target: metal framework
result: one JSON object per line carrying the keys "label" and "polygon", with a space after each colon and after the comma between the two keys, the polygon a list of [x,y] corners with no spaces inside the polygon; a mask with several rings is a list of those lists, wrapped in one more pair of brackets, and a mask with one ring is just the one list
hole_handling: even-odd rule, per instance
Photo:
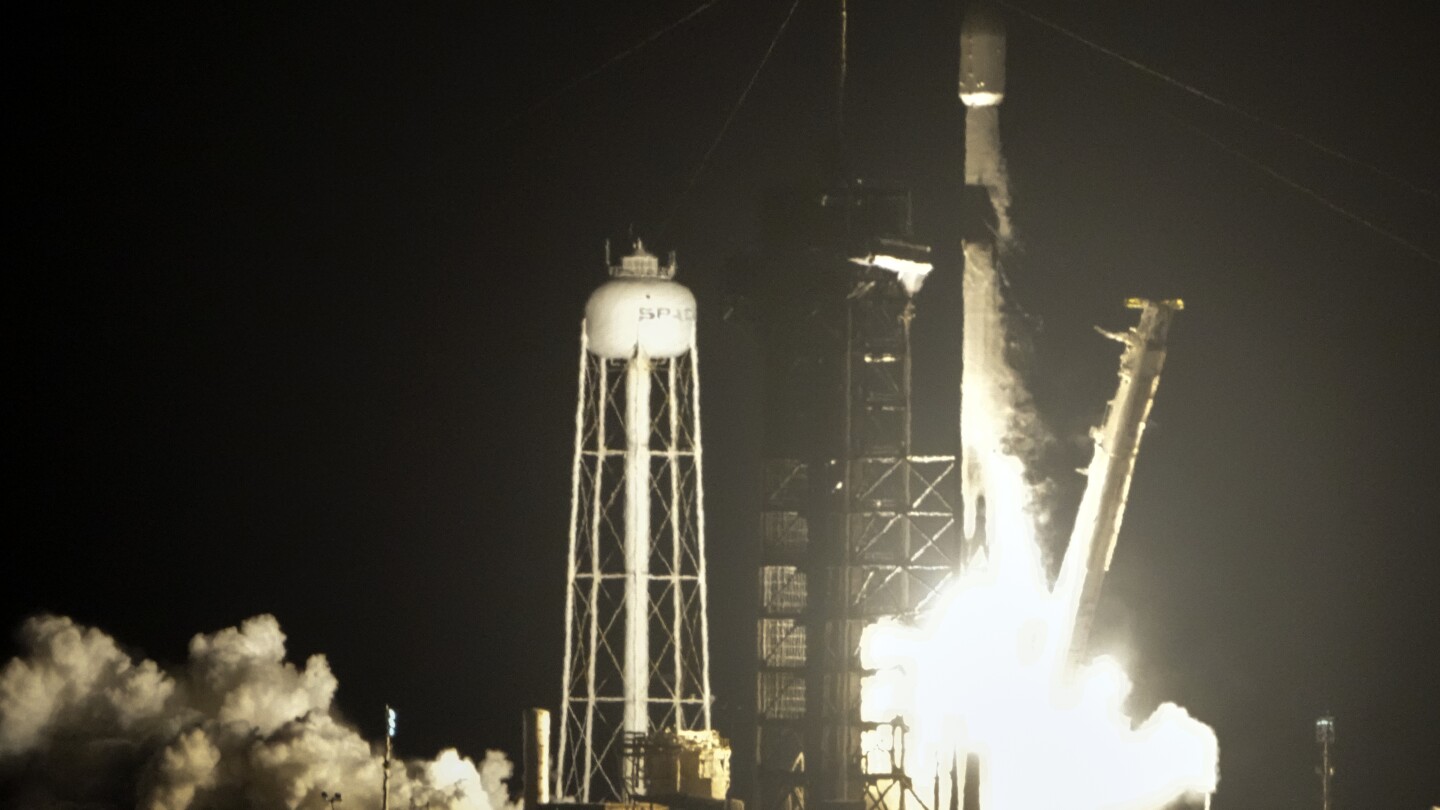
{"label": "metal framework", "polygon": [[808,555],[810,543],[808,464],[796,459],[767,460],[763,471],[765,496],[761,514],[761,559],[757,624],[756,781],[757,803],[762,810],[802,810],[805,806],[805,726],[807,706],[807,663]]}
{"label": "metal framework", "polygon": [[961,559],[949,487],[955,483],[953,458],[916,458],[911,449],[911,373],[910,328],[915,300],[894,274],[868,266],[853,273],[845,306],[843,382],[846,396],[842,428],[843,456],[829,465],[811,502],[828,516],[832,541],[811,555],[812,569],[822,576],[811,606],[809,661],[811,790],[815,801],[886,808],[885,797],[903,786],[903,762],[887,768],[866,755],[886,734],[860,717],[860,686],[865,673],[857,659],[863,627],[884,617],[912,617],[933,598],[958,567]]}
{"label": "metal framework", "polygon": [[[910,327],[914,312],[913,292],[894,271],[811,252],[798,272],[820,280],[806,289],[801,305],[809,317],[771,326],[771,419],[782,428],[770,444],[785,454],[765,462],[757,630],[755,800],[761,810],[800,810],[807,806],[838,805],[871,808],[927,807],[910,790],[903,763],[903,727],[861,720],[859,642],[864,626],[884,617],[914,615],[939,593],[961,564],[961,539],[954,520],[958,491],[954,456],[918,456],[911,448],[911,376]],[[887,233],[908,236],[908,195],[856,189],[822,198],[822,205],[845,206],[844,225],[829,232],[829,249],[864,255]],[[903,208],[898,222],[856,221],[851,211],[873,212],[897,200]]]}
{"label": "metal framework", "polygon": [[712,697],[709,672],[698,358],[693,348],[675,358],[606,359],[591,353],[582,327],[569,547],[566,636],[556,779],[560,799],[587,802],[626,799],[640,792],[644,776],[633,743],[650,729],[710,729]]}

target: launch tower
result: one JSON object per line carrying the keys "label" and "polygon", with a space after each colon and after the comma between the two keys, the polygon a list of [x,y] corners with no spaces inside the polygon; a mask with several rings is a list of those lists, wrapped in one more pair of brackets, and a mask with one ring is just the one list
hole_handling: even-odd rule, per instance
{"label": "launch tower", "polygon": [[582,325],[570,526],[565,648],[556,776],[558,799],[588,802],[628,799],[645,791],[641,742],[654,730],[694,731],[711,728],[698,361],[695,344],[696,306],[692,292],[674,280],[674,261],[663,264],[637,241],[633,252],[608,269],[612,278],[590,295]]}
{"label": "launch tower", "polygon": [[900,764],[885,756],[894,749],[869,744],[890,733],[860,720],[860,635],[865,626],[883,617],[913,615],[938,593],[958,568],[961,556],[954,524],[954,456],[916,455],[912,447],[910,326],[915,314],[914,297],[930,268],[928,249],[911,241],[909,193],[854,183],[826,193],[787,196],[766,220],[785,226],[770,235],[760,269],[764,300],[756,302],[767,355],[767,419],[757,625],[755,798],[762,810],[798,810],[805,807],[898,807],[904,780]]}
{"label": "launch tower", "polygon": [[[862,706],[861,640],[866,628],[885,619],[904,622],[919,618],[968,563],[985,564],[1012,533],[1007,522],[1025,514],[1024,461],[1007,441],[1028,407],[1023,382],[1009,360],[1000,262],[1010,242],[1009,193],[999,134],[999,107],[1005,96],[1005,28],[998,14],[979,4],[965,14],[960,40],[959,96],[966,109],[963,222],[963,323],[958,456],[917,453],[912,444],[910,343],[916,296],[930,267],[928,249],[913,242],[908,192],[878,188],[847,178],[828,192],[795,195],[764,218],[771,231],[758,265],[766,299],[758,313],[767,359],[767,425],[758,588],[754,803],[762,810],[941,810],[979,802],[983,765],[977,752],[957,749],[937,760],[908,762],[906,714],[887,719]],[[1115,338],[1126,345],[1117,393],[1099,430],[1084,502],[1058,587],[1076,630],[1052,641],[1055,657],[1080,654],[1116,539],[1140,440],[1164,359],[1166,331],[1180,301],[1135,301],[1141,324]]]}

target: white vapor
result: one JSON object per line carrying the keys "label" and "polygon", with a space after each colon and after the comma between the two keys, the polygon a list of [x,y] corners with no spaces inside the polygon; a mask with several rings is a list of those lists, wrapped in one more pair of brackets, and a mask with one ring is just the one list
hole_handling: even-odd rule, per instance
{"label": "white vapor", "polygon": [[[46,615],[27,619],[20,632],[25,652],[0,669],[0,780],[14,786],[8,800],[23,810],[64,807],[199,810],[238,807],[327,808],[320,791],[343,794],[340,807],[379,807],[382,777],[382,745],[372,745],[339,718],[332,703],[338,684],[324,656],[314,655],[301,668],[285,659],[285,637],[273,616],[256,616],[235,627],[192,638],[187,665],[170,675],[148,660],[136,661],[102,631],[76,624],[70,618]],[[395,807],[439,807],[454,810],[517,810],[503,785],[513,768],[501,752],[489,751],[479,764],[451,749],[431,761],[393,761],[390,778],[390,800]]]}

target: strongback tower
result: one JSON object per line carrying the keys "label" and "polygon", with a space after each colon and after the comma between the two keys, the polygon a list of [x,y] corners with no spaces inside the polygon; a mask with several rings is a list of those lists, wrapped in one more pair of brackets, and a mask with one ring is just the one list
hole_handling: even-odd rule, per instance
{"label": "strongback tower", "polygon": [[638,742],[651,731],[709,729],[711,724],[706,583],[695,299],[688,289],[673,281],[674,263],[663,265],[637,242],[633,253],[609,268],[612,277],[589,297],[582,326],[566,604],[567,620],[556,779],[558,798],[585,802],[626,799],[641,792],[645,783]]}

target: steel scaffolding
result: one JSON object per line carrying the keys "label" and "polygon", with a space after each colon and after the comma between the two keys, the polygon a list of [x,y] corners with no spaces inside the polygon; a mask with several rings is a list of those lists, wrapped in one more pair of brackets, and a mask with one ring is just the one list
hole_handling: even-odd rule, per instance
{"label": "steel scaffolding", "polygon": [[903,807],[908,788],[893,726],[861,721],[859,643],[864,626],[884,617],[912,617],[935,597],[961,564],[960,534],[954,524],[958,487],[953,456],[915,455],[911,446],[911,375],[910,328],[914,313],[913,290],[898,273],[850,257],[874,255],[876,243],[901,244],[909,232],[909,195],[858,187],[820,197],[820,209],[830,208],[832,218],[821,216],[790,272],[805,279],[767,327],[770,374],[771,451],[782,451],[765,463],[758,600],[755,753],[755,800],[761,810],[800,810],[806,806]]}
{"label": "steel scaffolding", "polygon": [[566,638],[556,777],[558,798],[586,802],[626,799],[641,792],[644,776],[634,751],[636,738],[653,729],[710,729],[711,721],[698,362],[694,347],[674,358],[607,359],[591,353],[582,328],[569,548]]}

